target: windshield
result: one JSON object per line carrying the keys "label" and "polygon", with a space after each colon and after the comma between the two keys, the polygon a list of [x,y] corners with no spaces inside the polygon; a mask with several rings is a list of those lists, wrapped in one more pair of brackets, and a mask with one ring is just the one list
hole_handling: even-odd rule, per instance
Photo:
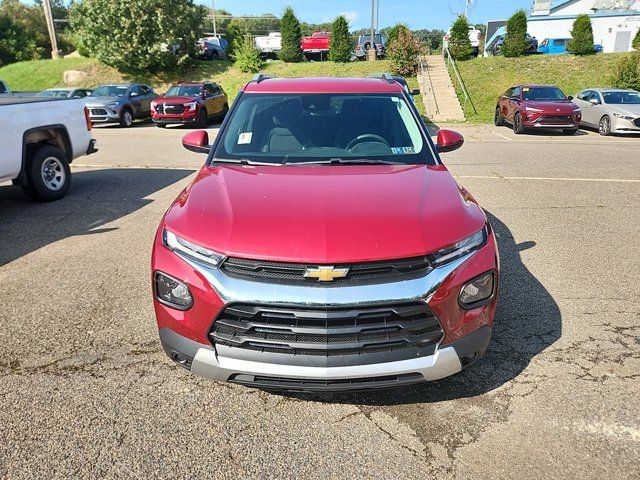
{"label": "windshield", "polygon": [[564,100],[567,98],[564,94],[559,88],[555,87],[523,87],[523,100],[546,101]]}
{"label": "windshield", "polygon": [[201,86],[172,86],[166,92],[165,96],[182,96],[195,97],[200,95],[201,90]]}
{"label": "windshield", "polygon": [[624,92],[603,92],[604,102],[608,104],[640,104],[640,93],[633,91],[626,91]]}
{"label": "windshield", "polygon": [[43,91],[38,93],[36,96],[41,97],[68,97],[69,93],[68,91],[60,90],[49,90],[47,91]]}
{"label": "windshield", "polygon": [[404,164],[432,164],[436,163],[410,107],[400,94],[244,94],[240,98],[213,154],[215,160],[224,159],[274,163],[326,163],[339,161],[360,163],[382,162]]}
{"label": "windshield", "polygon": [[92,95],[94,97],[108,97],[106,96],[123,97],[126,93],[129,87],[123,86],[101,86],[96,89]]}

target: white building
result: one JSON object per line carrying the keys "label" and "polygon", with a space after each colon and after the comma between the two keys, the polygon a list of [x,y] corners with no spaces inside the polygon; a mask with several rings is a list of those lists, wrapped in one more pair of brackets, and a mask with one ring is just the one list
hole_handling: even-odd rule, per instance
{"label": "white building", "polygon": [[632,50],[632,41],[640,27],[640,0],[535,0],[528,21],[528,33],[541,41],[546,38],[570,38],[573,23],[579,14],[586,14],[591,18],[594,36],[594,42],[603,46],[605,52],[623,52]]}

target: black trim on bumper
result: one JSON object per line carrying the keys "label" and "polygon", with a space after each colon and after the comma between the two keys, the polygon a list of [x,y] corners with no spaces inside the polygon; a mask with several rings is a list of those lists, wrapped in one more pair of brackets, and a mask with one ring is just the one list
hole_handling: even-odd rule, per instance
{"label": "black trim on bumper", "polygon": [[337,380],[318,380],[277,378],[242,374],[233,375],[228,382],[237,383],[249,387],[267,390],[298,392],[330,392],[353,391],[365,391],[396,388],[402,386],[418,383],[425,381],[423,376],[419,373],[411,374],[397,375],[382,377],[360,378]]}
{"label": "black trim on bumper", "polygon": [[95,145],[96,145],[96,141],[95,139],[91,139],[88,147],[86,153],[86,155],[89,155],[97,152],[98,150]]}
{"label": "black trim on bumper", "polygon": [[173,124],[193,124],[197,122],[197,117],[193,117],[193,119],[189,118],[189,119],[176,118],[156,119],[152,119],[153,123],[156,124],[168,125]]}
{"label": "black trim on bumper", "polygon": [[[184,368],[190,369],[191,363],[197,352],[201,348],[209,350],[213,350],[211,345],[199,343],[182,336],[167,328],[164,328],[159,331],[159,335],[162,346],[167,356]],[[178,356],[184,357],[185,361],[182,362],[178,361]]]}

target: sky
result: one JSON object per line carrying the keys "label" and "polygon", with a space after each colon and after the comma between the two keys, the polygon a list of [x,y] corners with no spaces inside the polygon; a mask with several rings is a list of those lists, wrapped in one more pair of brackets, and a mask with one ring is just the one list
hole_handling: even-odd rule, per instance
{"label": "sky", "polygon": [[[300,21],[311,23],[319,23],[331,21],[339,14],[343,14],[350,22],[351,30],[370,26],[371,18],[371,0],[214,0],[216,9],[225,9],[236,15],[255,15],[270,13],[280,16],[287,5],[291,5]],[[380,0],[380,27],[390,26],[399,23],[407,23],[411,29],[438,29],[447,30],[455,20],[456,14],[464,10],[465,0]],[[489,20],[499,20],[506,19],[520,7],[529,12],[534,0],[475,0],[468,16],[471,23],[485,23]],[[195,0],[204,5],[211,6],[211,0]]]}

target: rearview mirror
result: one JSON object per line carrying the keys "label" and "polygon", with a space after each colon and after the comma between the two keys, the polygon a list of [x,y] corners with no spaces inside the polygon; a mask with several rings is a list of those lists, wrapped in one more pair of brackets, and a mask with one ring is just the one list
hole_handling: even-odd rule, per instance
{"label": "rearview mirror", "polygon": [[208,133],[202,129],[197,131],[191,132],[185,135],[182,140],[183,147],[188,150],[197,153],[209,153],[210,149]]}
{"label": "rearview mirror", "polygon": [[443,129],[438,131],[437,138],[437,149],[439,153],[444,153],[453,151],[459,149],[463,145],[464,141],[464,137],[457,132],[450,130]]}

